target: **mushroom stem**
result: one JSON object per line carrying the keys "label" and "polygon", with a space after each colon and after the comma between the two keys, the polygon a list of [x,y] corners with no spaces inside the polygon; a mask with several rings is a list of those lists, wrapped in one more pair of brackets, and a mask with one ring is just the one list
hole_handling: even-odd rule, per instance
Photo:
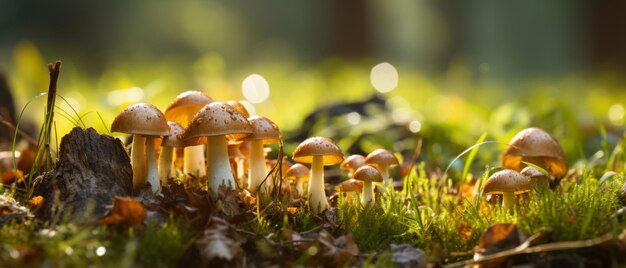
{"label": "mushroom stem", "polygon": [[173,161],[174,147],[162,147],[159,159],[158,171],[160,180],[163,184],[166,184],[168,179],[173,176],[172,175],[174,170],[175,170],[173,166]]}
{"label": "mushroom stem", "polygon": [[[265,162],[263,143],[262,140],[252,140],[250,144],[250,160],[248,177],[248,189],[251,193],[255,193],[267,175],[267,168]],[[265,192],[269,188],[268,186],[271,182],[268,181],[261,189],[261,192]]]}
{"label": "mushroom stem", "polygon": [[392,184],[392,180],[389,176],[388,167],[390,165],[384,164],[378,164],[377,167],[383,178],[383,185],[388,186]]}
{"label": "mushroom stem", "polygon": [[146,139],[146,151],[147,173],[147,180],[150,184],[153,192],[158,192],[161,188],[158,173],[156,157],[155,148],[155,137],[149,135]]}
{"label": "mushroom stem", "polygon": [[200,145],[190,146],[184,148],[184,163],[183,170],[186,175],[191,174],[199,178],[206,176],[204,153],[204,145]]}
{"label": "mushroom stem", "polygon": [[145,184],[146,172],[146,147],[145,145],[146,141],[146,137],[142,135],[135,134],[133,137],[131,153],[131,164],[133,171],[133,188],[134,192],[138,192],[141,187]]}
{"label": "mushroom stem", "polygon": [[512,210],[515,202],[515,194],[512,192],[503,192],[503,208],[509,211]]}
{"label": "mushroom stem", "polygon": [[239,187],[243,189],[243,188],[247,188],[248,183],[247,182],[247,178],[245,173],[245,169],[244,158],[237,158],[236,162],[238,179]]}
{"label": "mushroom stem", "polygon": [[314,155],[312,161],[312,165],[310,173],[309,186],[308,192],[309,196],[309,206],[312,212],[312,213],[316,214],[328,208],[329,206],[325,193],[324,188],[324,177],[323,156]]}
{"label": "mushroom stem", "polygon": [[361,201],[363,205],[373,204],[375,200],[374,194],[373,191],[372,182],[368,181],[365,181],[363,184],[363,192],[361,197]]}
{"label": "mushroom stem", "polygon": [[207,153],[207,165],[208,185],[209,191],[216,193],[218,192],[220,186],[224,185],[228,189],[234,189],[236,185],[230,168],[230,164],[228,156],[226,136],[222,135],[217,136],[207,136],[207,143],[208,148]]}
{"label": "mushroom stem", "polygon": [[304,185],[304,179],[302,178],[296,178],[296,183],[295,188],[296,186],[296,192],[298,196],[302,196],[304,193],[303,187]]}

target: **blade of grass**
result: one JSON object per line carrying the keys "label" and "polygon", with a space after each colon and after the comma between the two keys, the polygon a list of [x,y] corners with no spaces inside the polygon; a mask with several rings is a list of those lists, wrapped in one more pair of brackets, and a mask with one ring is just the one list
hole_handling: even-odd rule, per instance
{"label": "blade of grass", "polygon": [[[476,155],[480,146],[481,145],[477,145],[479,146],[476,146],[470,151],[465,163],[464,166],[461,178],[462,181],[466,178],[474,158]],[[476,142],[475,144],[479,144],[481,143],[485,140],[487,136],[487,132],[484,132],[479,138]]]}

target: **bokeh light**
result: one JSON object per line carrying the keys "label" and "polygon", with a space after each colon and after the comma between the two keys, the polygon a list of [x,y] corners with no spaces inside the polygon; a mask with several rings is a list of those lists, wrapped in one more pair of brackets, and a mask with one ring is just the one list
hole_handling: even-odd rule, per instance
{"label": "bokeh light", "polygon": [[250,103],[257,104],[265,101],[269,97],[270,91],[268,82],[260,75],[256,74],[252,74],[245,78],[242,83],[242,91],[244,96]]}
{"label": "bokeh light", "polygon": [[394,66],[386,62],[383,62],[373,67],[371,71],[370,79],[373,86],[376,90],[382,93],[386,93],[391,91],[397,87],[399,78],[398,73]]}

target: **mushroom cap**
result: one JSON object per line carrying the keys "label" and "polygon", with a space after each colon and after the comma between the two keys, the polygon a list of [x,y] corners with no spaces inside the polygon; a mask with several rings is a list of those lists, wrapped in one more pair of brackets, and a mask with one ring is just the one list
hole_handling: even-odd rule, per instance
{"label": "mushroom cap", "polygon": [[297,163],[293,165],[287,170],[287,171],[284,176],[287,178],[293,179],[302,178],[307,178],[310,174],[310,169],[305,166],[301,164]]}
{"label": "mushroom cap", "polygon": [[353,154],[348,157],[341,163],[340,168],[340,169],[347,170],[351,169],[355,170],[359,168],[364,165],[365,165],[365,157],[361,155],[357,154]]}
{"label": "mushroom cap", "polygon": [[343,153],[340,149],[331,139],[323,137],[311,137],[300,143],[294,151],[292,155],[292,159],[297,162],[310,163],[313,161],[313,156],[323,156],[323,165],[333,165],[338,164],[342,162],[344,158]]}
{"label": "mushroom cap", "polygon": [[509,169],[505,169],[497,172],[491,175],[485,184],[483,190],[483,194],[500,194],[504,192],[512,192],[516,194],[530,191],[531,187],[530,181],[530,177],[525,176],[521,174],[514,170]]}
{"label": "mushroom cap", "polygon": [[282,135],[278,128],[276,124],[267,118],[262,116],[253,116],[248,118],[248,120],[252,128],[253,133],[241,140],[249,141],[258,140],[262,140],[264,144],[271,144],[278,143],[282,139]]}
{"label": "mushroom cap", "polygon": [[399,165],[398,159],[389,151],[384,149],[376,149],[368,155],[365,159],[365,163],[368,164],[384,164],[392,166],[396,166]]}
{"label": "mushroom cap", "polygon": [[343,182],[338,185],[337,190],[341,192],[361,192],[363,187],[363,181],[361,181],[353,179],[350,179]]}
{"label": "mushroom cap", "polygon": [[164,136],[162,142],[161,141],[161,146],[166,147],[184,147],[184,143],[180,137],[184,132],[184,128],[179,124],[175,122],[169,121],[167,123],[170,129],[169,135],[168,136]]}
{"label": "mushroom cap", "polygon": [[523,175],[531,178],[546,177],[546,175],[537,169],[529,166],[528,166],[523,169],[521,169],[523,170],[519,173]]}
{"label": "mushroom cap", "polygon": [[372,166],[366,165],[357,169],[354,174],[354,179],[356,180],[368,182],[382,182],[383,178],[380,172],[374,167]]}
{"label": "mushroom cap", "polygon": [[526,166],[522,161],[531,162],[549,170],[552,175],[556,177],[561,177],[565,175],[568,169],[563,150],[556,139],[542,129],[533,127],[529,128],[523,130],[513,137],[503,154],[502,161],[505,167],[513,170],[520,171]]}
{"label": "mushroom cap", "polygon": [[194,117],[189,124],[185,131],[184,140],[186,141],[209,136],[217,136],[224,135],[230,140],[238,140],[244,138],[252,133],[252,128],[250,124],[243,115],[230,106],[222,102],[213,102],[203,107]]}
{"label": "mushroom cap", "polygon": [[187,91],[178,95],[170,105],[166,109],[164,114],[167,120],[179,123],[182,127],[187,127],[190,122],[196,113],[206,105],[212,102],[214,100],[202,92],[198,91]]}
{"label": "mushroom cap", "polygon": [[230,100],[226,102],[226,103],[234,108],[243,115],[247,118],[250,117],[249,113],[245,107],[245,106],[240,103],[240,102],[234,100]]}
{"label": "mushroom cap", "polygon": [[[289,169],[293,164],[284,157],[282,161],[282,167],[281,165],[283,177],[285,175]],[[278,160],[277,159],[274,159],[267,161],[267,164],[270,169],[274,168],[277,164]]]}
{"label": "mushroom cap", "polygon": [[158,108],[151,104],[145,103],[138,103],[128,107],[115,117],[114,121],[112,122],[111,129],[112,132],[120,132],[130,134],[135,134],[153,136],[162,136],[169,135],[170,129],[162,112]]}

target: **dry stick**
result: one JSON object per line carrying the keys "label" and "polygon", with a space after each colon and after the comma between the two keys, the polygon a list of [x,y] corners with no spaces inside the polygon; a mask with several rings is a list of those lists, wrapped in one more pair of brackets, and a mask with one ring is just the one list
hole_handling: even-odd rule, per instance
{"label": "dry stick", "polygon": [[470,260],[444,265],[444,267],[464,267],[500,258],[524,254],[528,254],[552,251],[566,250],[590,247],[602,244],[615,239],[615,236],[611,233],[607,233],[607,234],[587,240],[577,241],[570,241],[549,243],[532,247],[523,247],[528,245],[525,243],[516,248],[499,252],[494,254],[482,257],[477,260]]}
{"label": "dry stick", "polygon": [[46,160],[46,165],[50,165],[52,162],[52,156],[50,150],[50,145],[52,126],[52,122],[54,117],[55,97],[56,99],[57,85],[61,65],[61,61],[57,60],[54,65],[48,63],[48,67],[50,74],[50,82],[48,92],[46,118],[47,130],[44,134],[47,162]]}

